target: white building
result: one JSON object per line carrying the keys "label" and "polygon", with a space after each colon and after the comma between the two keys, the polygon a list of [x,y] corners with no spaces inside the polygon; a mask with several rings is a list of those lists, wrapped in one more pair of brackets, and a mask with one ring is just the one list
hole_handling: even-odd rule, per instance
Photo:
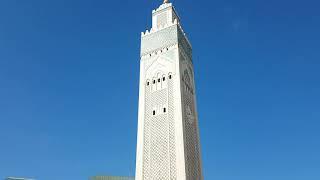
{"label": "white building", "polygon": [[136,180],[203,180],[199,136],[198,120],[196,104],[192,51],[191,45],[184,32],[180,24],[180,20],[172,4],[165,0],[163,4],[157,9],[152,11],[152,28],[141,34],[140,84],[139,99],[138,134],[136,169]]}
{"label": "white building", "polygon": [[8,177],[4,180],[33,180],[35,179],[24,178],[12,177]]}

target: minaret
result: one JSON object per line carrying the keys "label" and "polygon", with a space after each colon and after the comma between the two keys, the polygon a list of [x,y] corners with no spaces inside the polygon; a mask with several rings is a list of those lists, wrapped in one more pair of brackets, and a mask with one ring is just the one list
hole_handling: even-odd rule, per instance
{"label": "minaret", "polygon": [[141,34],[140,86],[139,97],[138,134],[136,165],[136,180],[203,180],[202,171],[199,135],[198,118],[196,104],[192,51],[191,45],[180,24],[180,20],[173,6],[168,0],[164,0],[164,3],[158,8],[152,12],[152,28]]}

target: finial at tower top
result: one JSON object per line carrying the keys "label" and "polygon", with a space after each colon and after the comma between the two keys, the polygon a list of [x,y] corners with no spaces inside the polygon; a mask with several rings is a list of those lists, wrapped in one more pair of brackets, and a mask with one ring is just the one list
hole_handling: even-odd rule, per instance
{"label": "finial at tower top", "polygon": [[169,0],[164,0],[163,3],[164,4],[169,3]]}

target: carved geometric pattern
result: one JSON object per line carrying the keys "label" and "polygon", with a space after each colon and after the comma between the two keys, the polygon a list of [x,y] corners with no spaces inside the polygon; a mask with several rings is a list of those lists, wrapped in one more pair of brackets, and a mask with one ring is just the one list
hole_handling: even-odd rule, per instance
{"label": "carved geometric pattern", "polygon": [[[161,83],[167,83],[166,88],[155,91],[152,90],[151,84],[147,85],[147,81],[145,88],[145,114],[144,131],[143,154],[143,180],[176,180],[176,167],[175,142],[174,119],[173,90],[173,84],[172,80],[167,77],[169,76],[164,76],[167,80]],[[167,113],[161,113],[156,111],[155,115],[152,113],[155,107],[163,107],[164,104],[168,108]],[[160,108],[158,111],[164,109]]]}
{"label": "carved geometric pattern", "polygon": [[141,56],[163,48],[165,47],[169,47],[170,46],[178,43],[178,34],[177,36],[178,27],[177,25],[173,25],[173,26],[166,28],[157,32],[158,33],[153,33],[149,35],[142,37],[141,41]]}
{"label": "carved geometric pattern", "polygon": [[176,155],[175,138],[175,134],[174,107],[174,101],[173,90],[174,92],[173,85],[173,79],[169,79],[168,82],[168,109],[169,127],[169,138],[170,144],[169,142],[170,161],[170,180],[176,180],[177,176],[175,175],[177,174],[176,169]]}
{"label": "carved geometric pattern", "polygon": [[182,49],[184,55],[185,54],[188,58],[186,59],[190,59],[188,60],[192,61],[192,49],[187,39],[187,38],[182,31],[182,30],[179,26],[178,28],[178,32],[179,46],[181,51]]}
{"label": "carved geometric pattern", "polygon": [[161,14],[157,15],[157,27],[160,28],[160,27],[165,25],[167,22],[167,12],[162,12],[164,13],[159,13]]}
{"label": "carved geometric pattern", "polygon": [[[194,113],[195,113],[195,105],[193,91],[193,86],[191,83],[190,77],[188,74],[187,70],[186,70],[183,75],[182,79],[183,83],[182,82],[183,90],[184,113],[184,118],[185,146],[185,153],[186,151],[185,157],[186,161],[187,179],[192,180],[196,180],[200,179],[201,175],[200,158],[198,134],[197,124],[197,120]],[[193,117],[190,117],[190,114],[187,113],[188,109],[190,109],[192,113],[191,113]],[[193,118],[195,120],[191,121],[190,122],[189,118]]]}
{"label": "carved geometric pattern", "polygon": [[146,179],[151,179],[150,170],[149,171],[150,165],[150,161],[149,157],[150,151],[150,134],[151,114],[146,112],[150,112],[152,111],[152,106],[150,106],[150,101],[151,87],[149,86],[145,86],[145,111],[147,111],[143,114],[145,115],[144,127],[144,131],[143,154],[143,179],[148,180]]}
{"label": "carved geometric pattern", "polygon": [[163,115],[156,116],[152,118],[151,133],[151,152],[150,156],[151,160],[151,167],[152,179],[155,180],[160,180],[169,179],[169,168],[168,163],[169,165],[168,153],[167,149],[168,145],[168,131],[167,120],[166,115],[161,114]]}

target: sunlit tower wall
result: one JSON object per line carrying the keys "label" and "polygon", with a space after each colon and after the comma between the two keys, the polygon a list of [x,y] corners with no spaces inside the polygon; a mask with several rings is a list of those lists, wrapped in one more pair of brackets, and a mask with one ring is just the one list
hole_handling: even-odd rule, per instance
{"label": "sunlit tower wall", "polygon": [[152,28],[146,31],[141,34],[141,48],[139,96],[138,135],[136,162],[136,180],[203,180],[200,147],[198,120],[195,91],[194,76],[192,56],[192,47],[181,26],[179,17],[171,3],[165,2],[158,8],[152,12]]}

